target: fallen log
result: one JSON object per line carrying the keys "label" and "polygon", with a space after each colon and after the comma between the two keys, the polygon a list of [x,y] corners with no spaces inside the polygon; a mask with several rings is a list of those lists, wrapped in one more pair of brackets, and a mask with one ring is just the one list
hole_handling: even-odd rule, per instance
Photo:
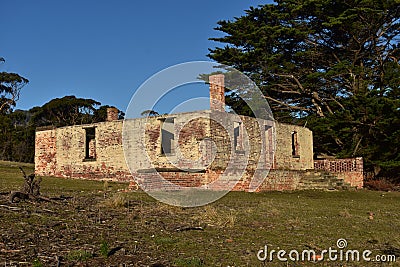
{"label": "fallen log", "polygon": [[29,199],[29,194],[23,193],[25,192],[16,191],[12,191],[10,194],[9,198],[9,202],[12,203],[14,203],[14,200],[17,198],[21,200],[24,200]]}
{"label": "fallen log", "polygon": [[37,179],[35,179],[35,174],[26,175],[25,171],[20,166],[19,168],[22,173],[24,180],[25,180],[23,185],[21,189],[21,191],[13,191],[10,193],[9,200],[12,204],[16,198],[21,200],[25,200],[29,199],[36,200],[39,198],[40,192],[40,188],[41,178]]}

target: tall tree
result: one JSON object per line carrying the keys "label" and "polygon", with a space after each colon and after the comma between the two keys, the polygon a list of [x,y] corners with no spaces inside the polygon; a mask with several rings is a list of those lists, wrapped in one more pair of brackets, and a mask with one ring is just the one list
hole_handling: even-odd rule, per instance
{"label": "tall tree", "polygon": [[[0,113],[10,112],[12,108],[16,105],[16,101],[18,101],[20,96],[20,92],[23,87],[30,81],[16,73],[0,72]],[[5,62],[4,58],[0,57],[0,62]]]}
{"label": "tall tree", "polygon": [[50,101],[41,107],[36,107],[30,110],[33,115],[32,120],[36,126],[48,126],[50,125],[58,127],[70,125],[82,124],[89,123],[93,123],[93,115],[96,110],[96,106],[100,105],[100,102],[91,99],[77,98],[74,96],[66,96],[62,98],[57,98]]}
{"label": "tall tree", "polygon": [[[44,126],[51,126],[60,127],[70,125],[99,122],[106,120],[108,106],[102,106],[96,108],[100,103],[91,99],[77,98],[74,96],[64,96],[66,97],[53,99],[41,107],[34,107],[28,111],[20,110],[13,110],[6,113],[0,113],[0,160],[5,160],[23,162],[33,162],[34,158],[35,142],[35,131],[37,127]],[[119,118],[122,119],[125,113],[119,111]]]}
{"label": "tall tree", "polygon": [[[232,66],[245,73],[258,84],[278,120],[308,120],[316,135],[316,140],[323,140],[323,144],[317,144],[316,151],[344,156],[364,156],[368,163],[377,167],[377,152],[383,149],[383,143],[378,142],[378,147],[371,147],[378,139],[393,140],[399,136],[399,124],[395,123],[400,105],[400,68],[398,60],[400,56],[400,3],[396,0],[340,0],[336,1],[320,0],[280,0],[273,4],[268,4],[247,10],[246,15],[230,21],[219,21],[216,29],[225,33],[223,37],[210,39],[226,45],[210,50],[209,57],[221,63]],[[380,167],[389,162],[400,167],[399,151],[395,150],[380,159]],[[233,92],[227,98],[238,106],[242,101]]]}
{"label": "tall tree", "polygon": [[33,162],[34,157],[35,135],[35,126],[29,122],[30,118],[30,113],[26,111],[17,110],[11,112],[7,114],[0,114],[0,159],[5,160],[23,162]]}

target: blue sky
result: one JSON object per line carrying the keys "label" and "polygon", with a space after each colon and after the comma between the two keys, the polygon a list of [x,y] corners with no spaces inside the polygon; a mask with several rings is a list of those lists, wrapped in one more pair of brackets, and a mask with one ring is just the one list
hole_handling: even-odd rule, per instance
{"label": "blue sky", "polygon": [[[242,16],[249,7],[267,3],[272,1],[250,0],[245,1],[235,0],[216,0],[194,1],[187,0],[155,1],[97,1],[91,0],[49,1],[37,0],[33,1],[3,0],[0,5],[1,9],[0,24],[2,28],[2,40],[0,44],[0,57],[6,58],[6,63],[0,65],[0,71],[15,72],[29,79],[30,83],[22,89],[21,96],[16,108],[25,109],[42,105],[52,99],[69,95],[94,99],[105,105],[113,105],[124,111],[134,91],[151,76],[169,66],[189,61],[207,60],[208,48],[212,48],[219,44],[208,40],[208,38],[222,36],[220,32],[213,30],[217,25],[217,21]],[[186,97],[209,96],[206,87],[198,89],[187,87],[165,102],[165,106],[159,106],[159,112],[168,112],[167,104],[173,101],[180,101]]]}

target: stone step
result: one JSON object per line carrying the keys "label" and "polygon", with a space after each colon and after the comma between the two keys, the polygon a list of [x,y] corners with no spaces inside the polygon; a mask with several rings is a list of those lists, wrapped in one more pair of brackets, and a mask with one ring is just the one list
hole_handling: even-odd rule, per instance
{"label": "stone step", "polygon": [[318,186],[316,187],[312,186],[314,187],[303,186],[299,186],[298,185],[297,190],[337,190],[337,188],[332,186]]}
{"label": "stone step", "polygon": [[299,181],[299,183],[308,184],[336,184],[340,185],[344,184],[344,181],[339,179],[334,179],[336,180],[331,179],[333,180],[303,180]]}
{"label": "stone step", "polygon": [[327,190],[346,190],[348,189],[350,185],[346,183],[345,183],[343,179],[339,179],[335,176],[329,173],[323,172],[311,172],[311,171],[306,173],[305,177],[300,181],[299,182],[297,189],[302,190],[308,189]]}
{"label": "stone step", "polygon": [[321,184],[330,185],[341,185],[344,183],[341,181],[330,180],[326,180],[324,181],[300,181],[299,184],[302,183],[300,184],[313,185],[323,185]]}

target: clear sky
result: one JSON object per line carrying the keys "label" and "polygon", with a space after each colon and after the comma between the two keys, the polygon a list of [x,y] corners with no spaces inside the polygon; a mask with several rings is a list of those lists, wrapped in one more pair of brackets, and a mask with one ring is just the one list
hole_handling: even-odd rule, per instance
{"label": "clear sky", "polygon": [[[183,0],[159,1],[138,1],[130,0],[106,1],[84,0],[54,1],[2,0],[0,4],[2,33],[0,45],[0,56],[5,58],[7,62],[0,65],[0,71],[15,72],[29,79],[30,83],[22,89],[21,96],[16,109],[28,109],[35,106],[40,106],[54,98],[70,95],[94,99],[105,105],[113,105],[124,111],[135,89],[151,76],[169,66],[189,61],[208,60],[208,49],[219,45],[207,39],[223,35],[214,29],[218,20],[229,20],[242,16],[249,7],[272,2],[268,0],[205,0],[201,1]],[[207,96],[208,91],[198,92],[189,88],[178,93]],[[161,107],[159,112],[167,112]]]}

